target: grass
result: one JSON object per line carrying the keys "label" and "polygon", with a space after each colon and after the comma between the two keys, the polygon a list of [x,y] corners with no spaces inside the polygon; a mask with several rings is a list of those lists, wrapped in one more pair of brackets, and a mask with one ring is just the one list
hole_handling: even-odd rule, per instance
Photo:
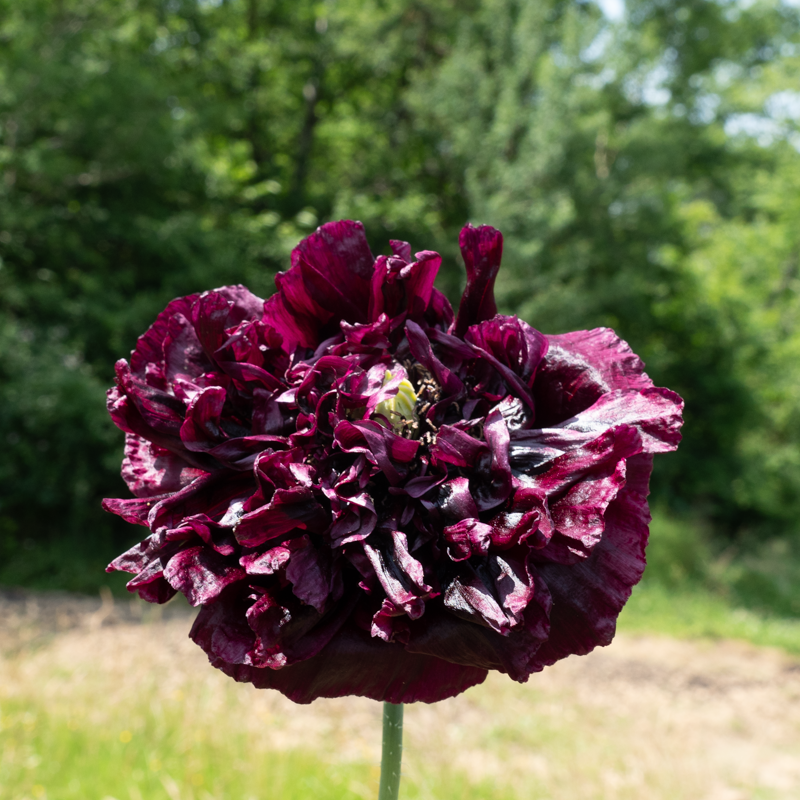
{"label": "grass", "polygon": [[[407,708],[402,798],[408,800],[693,800],[699,797],[724,796],[790,800],[800,788],[800,717],[790,711],[800,689],[800,676],[783,657],[750,649],[721,649],[662,638],[624,638],[587,659],[569,659],[520,685],[499,674],[459,697],[429,707],[421,703]],[[354,697],[299,707],[272,693],[237,684],[208,666],[205,655],[186,638],[187,618],[158,623],[72,631],[0,662],[0,797],[7,800],[294,800],[305,798],[375,799],[378,788],[381,704]],[[768,783],[776,774],[789,788],[781,791]],[[732,790],[715,796],[719,787]]]}
{"label": "grass", "polygon": [[634,589],[632,597],[620,616],[617,630],[628,633],[659,634],[681,638],[735,639],[759,646],[778,647],[791,654],[800,654],[800,620],[769,616],[745,608],[732,606],[725,598],[700,586],[669,587],[658,583],[645,581]]}
{"label": "grass", "polygon": [[631,633],[656,633],[681,638],[738,639],[755,645],[778,647],[792,654],[800,653],[800,556],[797,543],[787,538],[742,543],[737,548],[720,544],[700,520],[690,517],[678,517],[656,508],[647,552],[648,564],[643,581],[634,588],[631,598],[619,618],[618,630]]}
{"label": "grass", "polygon": [[[7,800],[46,798],[53,800],[204,800],[211,798],[240,798],[244,800],[351,800],[376,796],[378,768],[373,764],[357,761],[338,763],[313,752],[299,750],[286,752],[265,749],[235,730],[235,721],[226,718],[221,726],[188,727],[180,710],[173,708],[136,714],[125,708],[106,719],[106,727],[97,728],[85,718],[49,711],[28,699],[4,703],[0,738],[3,753],[0,759],[0,795]],[[473,786],[469,795],[481,800],[498,800],[502,795],[488,787]],[[425,798],[417,781],[403,787],[407,798]],[[466,786],[464,780],[452,775],[448,781],[448,794]]]}
{"label": "grass", "polygon": [[295,800],[311,797],[327,799],[359,796],[348,788],[366,772],[357,764],[338,765],[321,763],[307,754],[252,751],[243,735],[226,729],[223,741],[219,741],[219,731],[212,728],[193,731],[185,729],[179,714],[169,708],[159,712],[149,709],[137,716],[126,709],[108,719],[101,728],[79,714],[66,716],[60,711],[52,712],[27,698],[4,703],[1,734],[3,754],[0,760],[0,794],[9,800],[28,798],[50,798],[60,800],[124,799],[233,797],[249,799],[254,787],[259,787],[259,798]]}
{"label": "grass", "polygon": [[[328,745],[304,748],[296,730],[280,736],[291,724],[258,701],[267,694],[234,684],[191,655],[196,664],[164,676],[171,655],[158,646],[152,651],[143,640],[133,654],[106,641],[115,634],[95,631],[96,646],[78,645],[51,658],[45,649],[17,657],[6,663],[0,693],[0,797],[4,800],[302,800],[353,800],[376,797],[379,772],[379,723],[374,724],[374,752],[340,753]],[[499,800],[508,796],[488,783],[470,782],[462,775],[439,765],[436,776],[410,776],[405,780],[404,797],[410,800],[457,796],[464,790],[477,800]],[[147,625],[134,634],[147,640]],[[260,695],[253,705],[247,698],[255,694]]]}

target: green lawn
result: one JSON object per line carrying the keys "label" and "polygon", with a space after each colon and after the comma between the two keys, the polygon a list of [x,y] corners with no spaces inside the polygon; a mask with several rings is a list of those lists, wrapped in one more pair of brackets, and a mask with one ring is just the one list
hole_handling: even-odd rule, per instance
{"label": "green lawn", "polygon": [[709,529],[696,519],[677,517],[655,509],[647,553],[648,565],[642,582],[634,588],[632,596],[619,618],[618,630],[633,633],[655,633],[681,638],[740,639],[759,646],[774,646],[794,654],[800,653],[800,544],[790,539],[769,539],[725,545],[713,537]]}
{"label": "green lawn", "polygon": [[619,617],[618,630],[622,632],[651,634],[655,633],[682,638],[739,639],[760,646],[779,647],[791,654],[800,654],[800,620],[767,615],[732,605],[724,598],[702,587],[692,586],[671,587],[645,581],[634,589],[631,599]]}
{"label": "green lawn", "polygon": [[[159,707],[140,695],[138,703],[105,708],[101,725],[69,700],[53,709],[33,696],[0,698],[0,796],[5,800],[255,800],[355,800],[377,797],[378,766],[376,761],[340,760],[328,753],[300,750],[274,750],[236,728],[236,718],[230,712],[215,720],[199,715],[182,696],[166,707]],[[468,796],[477,800],[499,800],[516,796],[485,783],[470,781],[434,760],[431,771],[423,776],[404,775],[403,799],[430,800]],[[375,726],[375,753],[379,753],[379,725]]]}

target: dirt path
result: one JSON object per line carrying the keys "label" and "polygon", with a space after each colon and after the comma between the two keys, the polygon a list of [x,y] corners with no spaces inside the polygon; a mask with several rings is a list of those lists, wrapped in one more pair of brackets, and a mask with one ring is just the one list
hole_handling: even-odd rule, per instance
{"label": "dirt path", "polygon": [[[446,757],[447,768],[509,788],[509,796],[571,800],[598,798],[642,800],[796,800],[800,795],[800,661],[777,652],[731,642],[687,642],[663,638],[619,636],[613,645],[583,658],[570,658],[520,686],[499,675],[457,698],[433,706],[417,705],[407,708],[405,772],[423,786],[433,761]],[[203,696],[209,725],[227,714],[252,729],[254,737],[266,748],[314,747],[334,760],[363,760],[375,765],[380,706],[360,699],[321,701],[298,708],[277,694],[236,685],[209,667],[203,654],[186,637],[191,620],[187,608],[171,607],[161,619],[149,619],[142,606],[64,596],[12,594],[0,593],[0,674],[3,695],[22,697],[35,685],[38,699],[54,707],[89,690],[114,705],[146,692],[149,699]]]}

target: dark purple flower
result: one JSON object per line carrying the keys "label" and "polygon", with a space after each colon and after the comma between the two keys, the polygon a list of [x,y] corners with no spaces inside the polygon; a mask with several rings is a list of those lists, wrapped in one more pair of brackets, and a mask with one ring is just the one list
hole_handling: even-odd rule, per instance
{"label": "dark purple flower", "polygon": [[128,586],[149,601],[163,603],[180,590],[200,610],[190,635],[207,653],[212,664],[237,680],[277,689],[297,702],[353,694],[391,702],[438,701],[483,681],[489,669],[503,671],[519,682],[569,654],[584,654],[612,640],[618,615],[644,568],[649,516],[646,499],[653,454],[677,448],[682,402],[671,390],[655,388],[632,350],[608,328],[546,336],[518,318],[497,314],[492,291],[502,252],[502,236],[491,227],[465,227],[459,239],[469,277],[457,318],[433,282],[442,259],[430,250],[415,254],[406,242],[392,242],[393,256],[372,257],[360,222],[342,221],[324,225],[294,250],[291,269],[277,277],[278,292],[265,302],[240,285],[173,300],[140,339],[130,360],[116,363],[117,384],[109,393],[109,412],[127,437],[122,473],[135,498],[106,500],[104,508],[148,529],[150,535],[108,567],[134,573]]}

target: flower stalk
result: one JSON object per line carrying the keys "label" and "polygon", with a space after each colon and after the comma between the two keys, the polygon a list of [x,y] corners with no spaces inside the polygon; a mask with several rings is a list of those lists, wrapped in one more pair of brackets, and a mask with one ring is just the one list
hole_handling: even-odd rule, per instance
{"label": "flower stalk", "polygon": [[383,734],[379,800],[396,800],[399,796],[399,789],[401,773],[403,724],[404,705],[384,702],[383,711]]}

